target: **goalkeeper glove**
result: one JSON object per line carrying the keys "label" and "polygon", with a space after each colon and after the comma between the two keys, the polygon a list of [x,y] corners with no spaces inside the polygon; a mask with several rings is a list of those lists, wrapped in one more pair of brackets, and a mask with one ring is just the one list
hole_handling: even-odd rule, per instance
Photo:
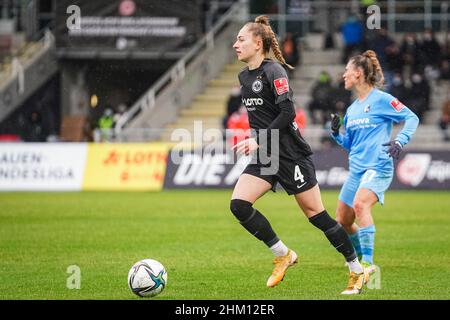
{"label": "goalkeeper glove", "polygon": [[336,114],[332,113],[334,114],[331,114],[331,130],[333,133],[333,135],[337,136],[339,133],[339,129],[342,123],[342,120],[340,116]]}
{"label": "goalkeeper glove", "polygon": [[388,147],[388,150],[386,152],[394,159],[398,159],[403,147],[403,146],[399,141],[395,140],[382,144],[382,146],[384,146]]}

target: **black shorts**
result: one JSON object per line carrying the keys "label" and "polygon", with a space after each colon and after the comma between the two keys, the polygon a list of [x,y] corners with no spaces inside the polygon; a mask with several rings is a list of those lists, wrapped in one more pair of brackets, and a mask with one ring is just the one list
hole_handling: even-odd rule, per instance
{"label": "black shorts", "polygon": [[272,185],[272,190],[275,191],[277,182],[282,186],[289,195],[301,193],[310,189],[315,186],[317,182],[314,165],[310,156],[309,156],[296,161],[289,161],[280,159],[277,173],[273,175],[266,175],[261,172],[261,169],[269,166],[260,164],[249,164],[241,174],[247,174],[258,177],[266,181]]}

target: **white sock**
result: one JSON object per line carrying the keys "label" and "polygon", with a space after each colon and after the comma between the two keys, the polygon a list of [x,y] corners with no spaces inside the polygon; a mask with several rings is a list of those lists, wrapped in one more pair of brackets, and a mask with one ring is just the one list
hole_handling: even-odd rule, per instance
{"label": "white sock", "polygon": [[272,246],[271,245],[270,249],[276,257],[277,256],[284,256],[288,254],[288,247],[280,240]]}
{"label": "white sock", "polygon": [[349,267],[350,272],[356,272],[354,273],[358,274],[363,272],[363,268],[358,259],[359,258],[355,258],[355,259],[347,263]]}

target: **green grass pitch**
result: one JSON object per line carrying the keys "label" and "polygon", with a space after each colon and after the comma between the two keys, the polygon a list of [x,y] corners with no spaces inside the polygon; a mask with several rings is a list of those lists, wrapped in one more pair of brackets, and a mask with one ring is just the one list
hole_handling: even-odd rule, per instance
{"label": "green grass pitch", "polygon": [[[385,208],[377,205],[374,210],[376,228],[375,263],[381,267],[381,289],[365,290],[361,295],[348,297],[339,295],[346,285],[348,270],[342,258],[329,244],[321,232],[313,227],[299,210],[294,199],[281,192],[268,194],[256,203],[256,207],[266,215],[280,238],[299,254],[299,264],[289,270],[283,282],[275,288],[267,289],[265,283],[272,270],[272,255],[265,245],[255,239],[242,228],[229,211],[230,191],[205,190],[201,191],[168,191],[156,193],[0,193],[0,299],[141,299],[131,293],[127,286],[127,273],[132,264],[144,258],[151,258],[161,261],[168,271],[168,284],[163,293],[152,299],[259,299],[263,300],[288,299],[450,299],[450,192],[387,192]],[[69,290],[66,286],[69,265],[78,265],[81,271],[81,288]],[[338,192],[324,191],[323,199],[328,211],[334,215]]]}

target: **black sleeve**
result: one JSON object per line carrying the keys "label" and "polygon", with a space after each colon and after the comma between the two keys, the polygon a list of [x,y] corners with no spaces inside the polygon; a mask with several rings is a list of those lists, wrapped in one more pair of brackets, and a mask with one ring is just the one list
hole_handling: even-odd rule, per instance
{"label": "black sleeve", "polygon": [[272,122],[269,126],[268,129],[281,129],[285,128],[291,124],[294,120],[296,115],[293,103],[289,100],[284,100],[277,105],[280,107],[280,113]]}
{"label": "black sleeve", "polygon": [[275,62],[270,64],[266,70],[267,77],[271,85],[272,91],[275,97],[275,103],[280,109],[280,114],[272,122],[267,129],[282,129],[287,127],[294,121],[295,117],[295,111],[293,103],[293,93],[289,85],[289,80],[285,69],[278,63]]}
{"label": "black sleeve", "polygon": [[282,65],[276,62],[268,64],[268,65],[265,71],[273,93],[275,98],[275,104],[278,104],[284,100],[288,100],[293,101],[293,92],[290,87],[288,77],[286,71]]}

